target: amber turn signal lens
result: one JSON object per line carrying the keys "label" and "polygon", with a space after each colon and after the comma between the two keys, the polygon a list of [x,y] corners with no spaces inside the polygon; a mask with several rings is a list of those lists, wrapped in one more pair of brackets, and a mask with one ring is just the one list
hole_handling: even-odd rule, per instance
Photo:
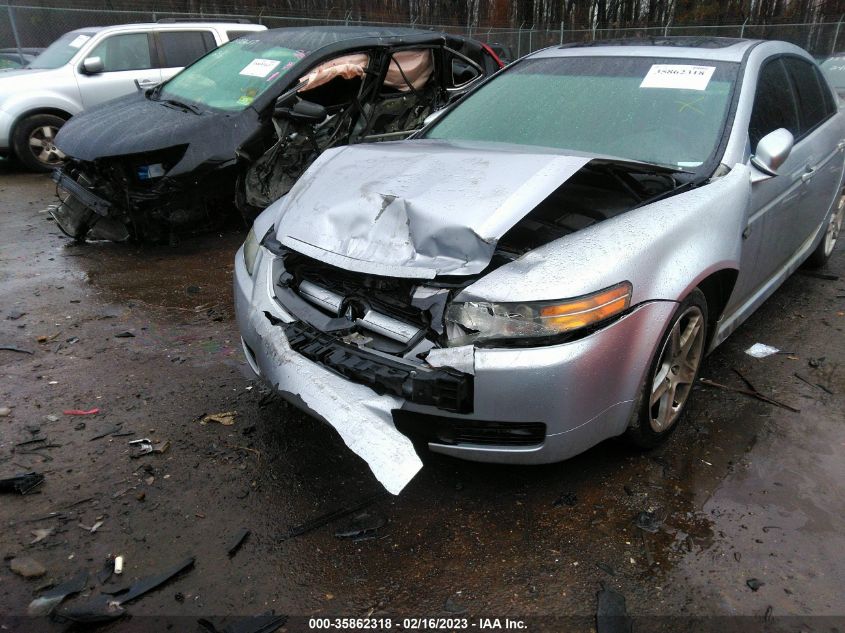
{"label": "amber turn signal lens", "polygon": [[583,297],[540,308],[540,317],[546,327],[560,331],[567,331],[577,329],[599,322],[625,311],[630,305],[632,287],[629,282],[623,282],[617,285]]}

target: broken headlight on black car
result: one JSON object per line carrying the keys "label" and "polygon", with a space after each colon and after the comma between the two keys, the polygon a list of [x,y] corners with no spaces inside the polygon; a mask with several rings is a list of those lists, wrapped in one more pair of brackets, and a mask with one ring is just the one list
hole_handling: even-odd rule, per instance
{"label": "broken headlight on black car", "polygon": [[546,340],[598,324],[620,314],[629,308],[632,294],[632,285],[626,281],[598,292],[571,299],[552,301],[513,303],[469,302],[454,302],[447,309],[444,317],[449,347],[493,341],[521,341],[529,345],[531,339]]}

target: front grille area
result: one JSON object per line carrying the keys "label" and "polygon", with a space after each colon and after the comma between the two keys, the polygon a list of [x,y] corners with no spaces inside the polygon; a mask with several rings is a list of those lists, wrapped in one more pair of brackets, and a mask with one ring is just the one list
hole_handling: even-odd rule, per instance
{"label": "front grille area", "polygon": [[467,444],[485,446],[533,446],[542,444],[546,435],[546,424],[539,422],[504,422],[471,420],[424,414],[402,410],[393,410],[393,421],[400,431],[412,437],[420,438],[426,441],[452,445]]}
{"label": "front grille area", "polygon": [[284,330],[291,348],[311,360],[354,382],[366,385],[380,394],[389,393],[418,404],[429,405],[448,411],[468,413],[473,410],[473,376],[448,369],[429,370],[422,367],[415,369],[406,364],[368,352],[356,346],[343,343],[333,335],[323,333],[301,321],[280,325]]}

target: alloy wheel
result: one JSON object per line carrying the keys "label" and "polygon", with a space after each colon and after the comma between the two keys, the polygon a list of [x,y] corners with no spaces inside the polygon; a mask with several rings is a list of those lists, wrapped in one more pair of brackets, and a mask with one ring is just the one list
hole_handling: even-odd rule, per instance
{"label": "alloy wheel", "polygon": [[29,141],[30,149],[35,158],[42,164],[53,166],[61,164],[65,156],[55,145],[55,137],[58,131],[58,127],[47,125],[36,127],[30,134]]}
{"label": "alloy wheel", "polygon": [[824,240],[824,253],[826,257],[832,253],[840,233],[843,221],[843,215],[845,215],[845,197],[841,197],[836,211],[834,212],[828,225]]}
{"label": "alloy wheel", "polygon": [[651,429],[657,433],[665,432],[675,424],[692,389],[692,385],[703,357],[705,328],[705,319],[701,309],[696,306],[690,306],[676,320],[662,350],[652,384],[649,412]]}

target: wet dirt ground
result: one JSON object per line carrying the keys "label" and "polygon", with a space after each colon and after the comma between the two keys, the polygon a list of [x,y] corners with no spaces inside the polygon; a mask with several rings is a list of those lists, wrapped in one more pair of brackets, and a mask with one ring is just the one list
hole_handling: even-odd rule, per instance
{"label": "wet dirt ground", "polygon": [[[95,576],[109,556],[125,556],[124,576],[106,581],[112,588],[165,569],[190,554],[195,568],[126,607],[134,617],[110,628],[153,630],[151,616],[178,618],[175,630],[195,631],[199,617],[278,613],[293,616],[392,616],[397,630],[403,617],[465,617],[477,629],[480,617],[528,618],[529,630],[590,630],[601,584],[623,595],[638,631],[682,628],[677,617],[699,616],[722,632],[738,621],[746,632],[757,622],[778,630],[832,630],[823,616],[845,616],[845,487],[845,258],[840,247],[823,273],[836,279],[796,274],[705,363],[701,376],[732,387],[745,387],[736,369],[761,392],[801,411],[795,412],[725,390],[697,386],[684,424],[664,447],[643,454],[611,440],[566,463],[540,467],[509,467],[468,463],[426,453],[424,468],[399,497],[378,496],[365,510],[386,523],[371,538],[355,541],[334,536],[351,518],[341,518],[299,536],[285,538],[290,529],[332,511],[356,505],[382,490],[363,462],[347,450],[334,431],[272,397],[249,374],[239,348],[230,291],[233,255],[245,232],[208,235],[171,248],[71,243],[43,210],[55,200],[50,179],[0,164],[0,342],[32,353],[0,350],[0,406],[12,409],[0,419],[0,477],[34,469],[47,478],[36,495],[0,495],[0,628],[62,630],[62,625],[17,619],[40,591],[85,569],[92,574],[84,594],[65,604],[81,603],[103,590]],[[26,580],[9,570],[13,557],[30,557],[47,567],[44,576]],[[170,443],[167,452],[132,458],[128,441],[143,438]],[[743,351],[757,341],[790,353],[755,360]],[[200,424],[203,414],[237,410],[235,425]],[[252,532],[234,558],[227,555],[227,545],[242,527]],[[640,512],[653,512],[655,533],[636,527]],[[64,410],[94,408],[97,415],[65,415]],[[288,630],[307,629],[307,620],[292,618]]]}

